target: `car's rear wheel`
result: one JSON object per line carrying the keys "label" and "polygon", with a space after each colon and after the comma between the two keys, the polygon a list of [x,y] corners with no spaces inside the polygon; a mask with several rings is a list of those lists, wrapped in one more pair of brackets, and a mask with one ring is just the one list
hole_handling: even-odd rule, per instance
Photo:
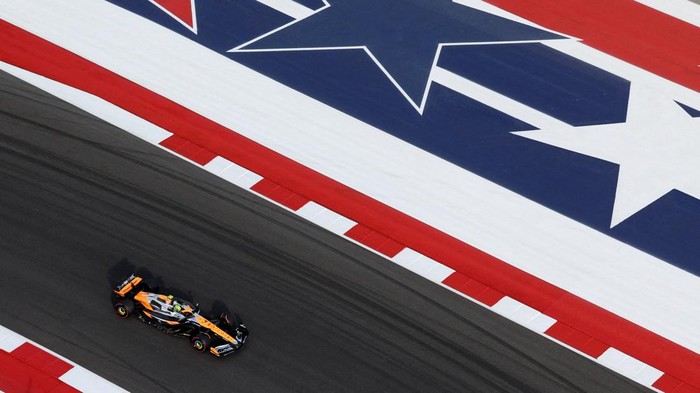
{"label": "car's rear wheel", "polygon": [[135,306],[132,300],[128,299],[122,299],[114,303],[114,309],[118,316],[123,319],[127,318],[132,314],[133,314],[135,310]]}
{"label": "car's rear wheel", "polygon": [[198,333],[191,338],[191,344],[193,348],[199,352],[205,352],[209,350],[211,343],[210,337],[206,334]]}

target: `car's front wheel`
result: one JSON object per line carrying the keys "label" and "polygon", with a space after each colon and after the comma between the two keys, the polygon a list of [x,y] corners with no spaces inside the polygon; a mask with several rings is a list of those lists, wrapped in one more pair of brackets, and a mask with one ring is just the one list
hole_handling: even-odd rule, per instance
{"label": "car's front wheel", "polygon": [[191,338],[191,344],[193,348],[199,352],[206,352],[210,348],[211,342],[210,337],[207,335],[202,333],[198,333]]}
{"label": "car's front wheel", "polygon": [[114,303],[114,309],[118,316],[124,319],[129,317],[135,310],[135,305],[131,299],[122,299]]}

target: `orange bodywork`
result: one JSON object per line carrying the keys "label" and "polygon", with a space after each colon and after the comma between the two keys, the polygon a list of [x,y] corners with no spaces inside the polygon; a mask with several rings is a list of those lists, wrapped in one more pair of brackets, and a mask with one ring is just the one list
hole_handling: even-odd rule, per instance
{"label": "orange bodywork", "polygon": [[123,297],[142,281],[142,277],[134,277],[134,279],[118,291],[113,291],[120,296]]}
{"label": "orange bodywork", "polygon": [[153,308],[148,300],[146,292],[141,291],[134,296],[134,300],[139,302],[145,308],[152,311],[154,309]]}
{"label": "orange bodywork", "polygon": [[197,323],[213,332],[218,335],[225,340],[232,343],[237,343],[236,339],[214,324],[205,318],[200,316],[196,316]]}

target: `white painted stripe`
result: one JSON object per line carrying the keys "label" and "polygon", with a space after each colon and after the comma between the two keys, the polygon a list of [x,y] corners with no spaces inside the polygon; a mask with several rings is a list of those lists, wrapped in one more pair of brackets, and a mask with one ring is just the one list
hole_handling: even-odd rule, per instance
{"label": "white painted stripe", "polygon": [[496,304],[492,306],[492,310],[506,317],[508,317],[524,306],[524,304],[518,301],[507,296],[505,296],[500,300]]}
{"label": "white painted stripe", "polygon": [[314,218],[318,216],[328,209],[312,201],[306,202],[306,204],[296,211],[297,214],[306,219],[313,222]]}
{"label": "white painted stripe", "polygon": [[570,40],[556,40],[544,42],[542,44],[551,48],[618,75],[626,79],[657,91],[661,94],[666,95],[674,99],[692,107],[700,107],[700,94],[693,90],[678,84],[619,59],[610,56],[594,48],[588,46],[581,42]]}
{"label": "white painted stripe", "polygon": [[412,249],[408,248],[404,248],[404,249],[394,256],[391,260],[401,266],[408,269],[412,264],[423,256],[422,254],[417,252]]}
{"label": "white painted stripe", "polygon": [[544,27],[497,7],[482,0],[452,0],[456,3],[491,14],[523,24],[547,31],[567,37],[574,38],[569,36]]}
{"label": "white painted stripe", "polygon": [[218,156],[203,166],[204,169],[236,185],[245,189],[248,189],[264,178],[222,157]]}
{"label": "white painted stripe", "polygon": [[557,322],[555,319],[548,316],[542,313],[540,313],[531,320],[526,323],[525,326],[536,332],[543,333],[547,330]]}
{"label": "white painted stripe", "polygon": [[218,156],[206,164],[203,168],[213,174],[219,175],[232,165],[234,165],[234,163],[222,157]]}
{"label": "white painted stripe", "polygon": [[664,373],[661,371],[651,366],[645,364],[645,365],[632,379],[644,385],[648,386],[652,386]]}
{"label": "white painted stripe", "polygon": [[700,5],[699,5],[688,0],[635,0],[638,2],[652,8],[676,18],[694,25],[700,27]]}
{"label": "white painted stripe", "polygon": [[80,366],[76,366],[61,376],[59,379],[69,385],[79,390],[83,393],[122,393],[127,391],[117,386],[112,383]]}
{"label": "white painted stripe", "polygon": [[454,270],[444,265],[409,248],[405,248],[390,260],[393,261],[399,265],[416,273],[431,281],[439,283],[443,281],[454,272]]}
{"label": "white painted stripe", "polygon": [[434,282],[439,283],[443,281],[448,277],[456,271],[442,264],[436,263],[433,268],[429,270],[422,274],[423,277]]}
{"label": "white painted stripe", "polygon": [[95,96],[32,73],[0,61],[0,69],[10,74],[22,79],[35,86],[78,107],[83,110],[96,116],[136,136],[153,144],[157,144],[171,136],[173,134],[161,128]]}
{"label": "white painted stripe", "polygon": [[307,17],[315,13],[315,11],[291,0],[256,0],[259,2],[268,6],[295,19],[302,19]]}
{"label": "white painted stripe", "polygon": [[659,378],[664,373],[614,348],[609,348],[596,360],[601,364],[631,379],[644,385],[649,386]]}
{"label": "white painted stripe", "polygon": [[485,87],[480,85],[442,68],[435,67],[432,72],[431,76],[433,81],[500,111],[525,122],[540,129],[551,128],[572,128],[568,124]]}
{"label": "white painted stripe", "polygon": [[297,210],[297,214],[318,225],[336,234],[342,235],[356,225],[357,223],[312,201],[307,203],[301,208]]}
{"label": "white painted stripe", "polygon": [[228,181],[244,189],[248,189],[263,179],[262,176],[250,171],[235,164],[233,164],[223,171],[219,176]]}
{"label": "white painted stripe", "polygon": [[3,350],[7,352],[11,352],[26,342],[28,341],[23,337],[17,334],[1,325],[0,326],[0,350]]}
{"label": "white painted stripe", "polygon": [[512,298],[505,296],[497,303],[492,307],[492,310],[515,322],[536,332],[540,333],[544,332],[557,322],[556,320]]}

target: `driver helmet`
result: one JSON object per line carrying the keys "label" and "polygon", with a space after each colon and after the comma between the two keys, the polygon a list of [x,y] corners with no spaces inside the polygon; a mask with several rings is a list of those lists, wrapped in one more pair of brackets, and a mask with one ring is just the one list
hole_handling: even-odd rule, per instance
{"label": "driver helmet", "polygon": [[181,305],[176,303],[173,307],[173,311],[178,312],[178,313],[182,311],[182,307]]}

